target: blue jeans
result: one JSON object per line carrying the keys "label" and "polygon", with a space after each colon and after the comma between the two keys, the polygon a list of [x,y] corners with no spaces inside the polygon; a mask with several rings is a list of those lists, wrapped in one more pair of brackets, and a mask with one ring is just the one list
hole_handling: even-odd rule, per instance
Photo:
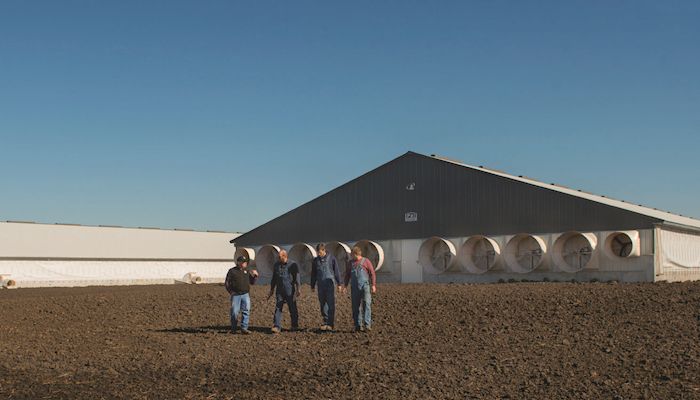
{"label": "blue jeans", "polygon": [[371,326],[371,303],[372,299],[371,292],[371,287],[369,283],[366,283],[358,285],[351,285],[352,309],[353,320],[356,328],[360,327],[362,322],[364,322],[364,326],[368,327]]}
{"label": "blue jeans", "polygon": [[326,279],[318,282],[318,297],[324,325],[334,326],[335,306],[335,284],[333,279]]}
{"label": "blue jeans", "polygon": [[231,309],[231,327],[234,332],[237,328],[238,318],[238,314],[242,313],[241,328],[247,330],[249,321],[249,315],[251,307],[250,295],[247,293],[240,295],[235,295],[231,296],[231,300],[232,304]]}
{"label": "blue jeans", "polygon": [[278,328],[281,328],[282,310],[285,303],[287,304],[290,312],[292,328],[298,328],[298,312],[296,300],[294,297],[294,294],[288,296],[281,293],[276,293],[276,302],[274,316],[273,321],[273,325]]}

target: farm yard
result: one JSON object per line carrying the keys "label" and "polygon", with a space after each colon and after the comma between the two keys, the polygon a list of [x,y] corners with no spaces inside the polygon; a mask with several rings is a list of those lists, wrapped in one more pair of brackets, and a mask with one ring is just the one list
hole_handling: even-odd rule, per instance
{"label": "farm yard", "polygon": [[[266,301],[268,286],[252,287],[251,335],[229,334],[228,297],[222,285],[181,285],[0,290],[0,398],[19,399],[70,398],[189,398],[244,399],[329,398],[700,398],[700,282],[667,284],[549,283],[461,284],[381,284],[373,304],[374,330],[370,333],[351,333],[350,296],[339,293],[335,334],[321,333],[317,298],[307,285],[299,302],[301,331],[270,335],[273,300]],[[289,317],[285,307],[285,327],[289,327]]]}

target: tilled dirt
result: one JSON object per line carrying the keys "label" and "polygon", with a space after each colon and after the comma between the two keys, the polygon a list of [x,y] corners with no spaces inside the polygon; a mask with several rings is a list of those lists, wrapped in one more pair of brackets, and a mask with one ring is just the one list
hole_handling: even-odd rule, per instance
{"label": "tilled dirt", "polygon": [[[312,398],[407,398],[700,398],[700,283],[660,284],[606,284],[520,283],[484,285],[380,285],[374,299],[374,330],[370,333],[351,333],[350,303],[348,295],[340,295],[336,334],[321,333],[316,294],[306,289],[300,303],[302,331],[269,335],[274,300],[265,301],[267,287],[255,287],[252,296],[252,335],[229,334],[228,297],[221,285],[185,285],[0,291],[0,398],[137,398],[235,398],[239,399]],[[289,317],[285,310],[285,326],[289,327]]]}

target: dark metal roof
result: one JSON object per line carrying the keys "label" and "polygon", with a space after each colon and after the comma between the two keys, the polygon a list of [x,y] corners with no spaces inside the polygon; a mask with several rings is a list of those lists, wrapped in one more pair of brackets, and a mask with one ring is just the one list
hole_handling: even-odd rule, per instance
{"label": "dark metal roof", "polygon": [[483,168],[471,167],[448,160],[409,152],[232,240],[238,246],[251,246],[269,243],[290,244],[297,242],[346,241],[364,239],[379,240],[421,238],[434,236],[451,237],[478,234],[488,235],[562,232],[571,230],[586,231],[651,228],[664,219],[603,202],[574,190],[532,181]]}

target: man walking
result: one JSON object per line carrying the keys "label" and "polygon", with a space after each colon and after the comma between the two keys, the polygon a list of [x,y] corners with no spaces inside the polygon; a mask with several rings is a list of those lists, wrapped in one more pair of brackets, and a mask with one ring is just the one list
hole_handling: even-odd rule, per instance
{"label": "man walking", "polygon": [[271,298],[274,292],[276,295],[276,300],[273,324],[272,333],[276,334],[281,332],[282,307],[287,304],[290,312],[292,329],[294,331],[298,329],[298,312],[296,300],[301,295],[300,288],[300,283],[299,268],[296,262],[289,260],[286,250],[279,251],[279,259],[274,265],[273,275],[269,294],[267,298]]}
{"label": "man walking", "polygon": [[342,288],[341,282],[340,269],[334,256],[327,254],[325,244],[321,243],[316,246],[318,256],[313,260],[312,265],[310,286],[312,291],[314,290],[316,285],[318,285],[318,296],[323,323],[320,328],[321,331],[334,331],[335,303],[335,296],[336,284],[339,290]]}
{"label": "man walking", "polygon": [[345,288],[351,283],[352,311],[355,331],[371,331],[371,308],[372,294],[376,292],[376,278],[374,268],[371,261],[369,259],[362,257],[362,249],[358,246],[353,246],[351,260],[346,270],[344,284]]}
{"label": "man walking", "polygon": [[246,334],[251,333],[248,329],[249,317],[251,306],[249,291],[250,291],[250,285],[255,283],[258,276],[258,272],[253,270],[248,273],[247,268],[249,261],[245,256],[239,256],[236,261],[236,265],[228,271],[225,281],[225,287],[231,298],[231,312],[230,316],[232,333],[236,333],[238,320],[238,314],[242,313],[241,326],[241,333]]}

